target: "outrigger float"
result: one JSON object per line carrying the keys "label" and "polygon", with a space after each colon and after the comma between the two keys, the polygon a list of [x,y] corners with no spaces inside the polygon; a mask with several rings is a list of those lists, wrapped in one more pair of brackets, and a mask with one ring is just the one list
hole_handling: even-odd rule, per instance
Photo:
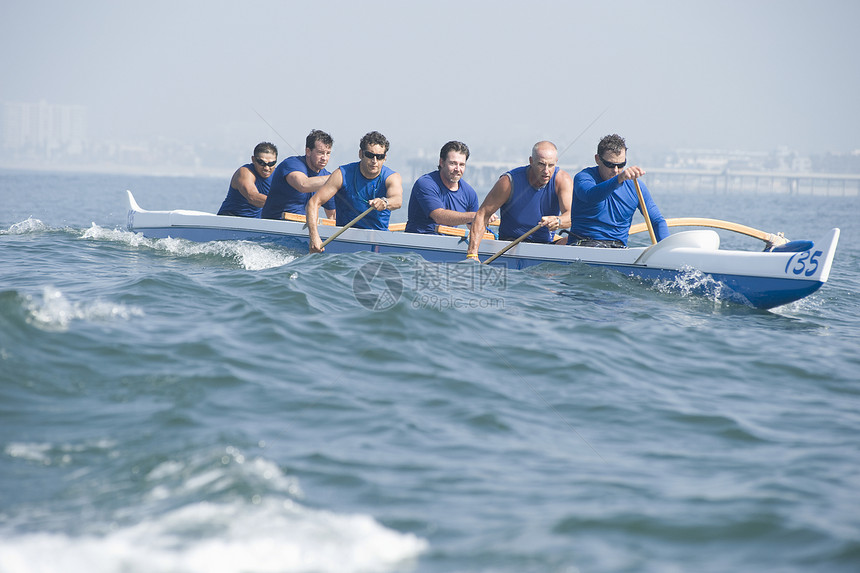
{"label": "outrigger float", "polygon": [[[769,309],[799,300],[815,292],[828,280],[840,232],[838,228],[831,229],[820,241],[787,241],[783,237],[733,223],[711,219],[667,219],[668,226],[700,226],[722,228],[759,238],[767,244],[763,252],[720,249],[720,236],[712,229],[680,231],[653,245],[620,249],[570,246],[521,242],[494,260],[492,264],[517,269],[544,263],[564,264],[579,263],[612,269],[628,276],[671,284],[685,284],[683,279],[701,273],[713,280],[709,291],[722,298],[761,309]],[[131,191],[127,191],[128,208],[127,229],[150,238],[179,238],[198,242],[232,240],[245,240],[275,244],[298,250],[308,250],[308,237],[303,215],[295,220],[276,220],[223,216],[193,210],[147,211],[138,206]],[[445,228],[445,236],[350,228],[344,231],[330,224],[321,224],[318,228],[322,241],[340,232],[334,241],[326,246],[326,253],[347,253],[368,251],[385,254],[416,253],[431,262],[463,262],[466,256],[465,229]],[[511,242],[487,238],[481,242],[479,255],[483,261],[509,246]],[[631,233],[644,231],[644,223],[631,227]]]}

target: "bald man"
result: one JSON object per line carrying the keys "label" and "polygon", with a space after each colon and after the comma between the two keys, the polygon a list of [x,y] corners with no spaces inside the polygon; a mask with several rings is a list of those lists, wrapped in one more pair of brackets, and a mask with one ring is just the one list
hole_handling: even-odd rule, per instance
{"label": "bald man", "polygon": [[571,176],[558,167],[558,151],[556,146],[548,141],[540,141],[533,146],[528,165],[517,168],[503,174],[492,188],[477,212],[472,223],[467,258],[477,260],[479,246],[491,216],[500,209],[499,238],[503,240],[517,239],[538,224],[543,226],[524,240],[528,242],[548,243],[552,241],[553,231],[570,226],[573,183]]}

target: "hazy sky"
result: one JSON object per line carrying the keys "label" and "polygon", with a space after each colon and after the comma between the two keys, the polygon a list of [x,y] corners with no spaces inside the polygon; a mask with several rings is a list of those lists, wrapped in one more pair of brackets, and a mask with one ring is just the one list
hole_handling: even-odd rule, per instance
{"label": "hazy sky", "polygon": [[605,113],[566,153],[591,157],[601,135],[618,131],[632,148],[712,148],[768,151],[782,145],[804,152],[860,150],[860,32],[860,3],[850,0],[675,2],[473,1],[391,2],[381,0],[282,2],[159,1],[109,2],[2,2],[0,9],[0,101],[88,105],[91,138],[125,140],[156,135],[195,142],[234,140],[243,149],[265,139],[292,153],[258,113],[297,149],[311,128],[326,129],[339,145],[355,149],[361,135],[375,128],[390,137],[393,150],[422,146],[434,154],[447,139],[465,140],[478,158],[482,147],[506,145],[526,157],[533,142],[546,138],[565,148],[606,109]]}

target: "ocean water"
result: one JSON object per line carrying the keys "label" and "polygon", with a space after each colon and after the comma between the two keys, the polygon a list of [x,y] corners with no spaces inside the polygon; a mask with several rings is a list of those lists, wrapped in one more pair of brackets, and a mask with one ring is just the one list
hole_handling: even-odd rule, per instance
{"label": "ocean water", "polygon": [[[843,230],[829,283],[805,300],[766,312],[580,265],[549,265],[504,273],[471,265],[429,265],[416,256],[316,255],[244,242],[208,243],[147,239],[125,230],[125,190],[130,188],[143,208],[216,210],[226,190],[226,180],[2,171],[0,175],[0,573],[358,572],[859,571],[860,561],[860,200],[856,197],[667,194],[651,189],[665,216],[719,217],[797,239],[817,239],[834,226]],[[395,300],[367,298],[368,272],[383,263],[396,268],[399,278]],[[724,245],[760,249],[754,239],[721,232]]]}

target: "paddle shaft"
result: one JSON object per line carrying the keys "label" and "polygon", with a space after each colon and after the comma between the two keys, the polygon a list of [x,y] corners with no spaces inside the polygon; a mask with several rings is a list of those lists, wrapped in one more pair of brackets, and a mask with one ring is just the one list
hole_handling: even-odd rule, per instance
{"label": "paddle shaft", "polygon": [[[467,230],[463,228],[441,225],[436,225],[435,229],[438,234],[463,237],[467,236]],[[404,231],[407,223],[394,223],[389,225],[389,231],[397,232],[398,231]],[[491,232],[485,232],[483,239],[494,239],[495,237]]]}
{"label": "paddle shaft", "polygon": [[[459,236],[464,236],[459,232],[464,230],[460,228],[443,225],[437,225],[436,228],[437,232],[444,234],[453,234]],[[406,226],[405,221],[400,223],[393,223],[389,225],[389,231],[404,231]],[[488,226],[499,226],[498,220],[489,223]],[[454,232],[446,232],[446,231],[454,228]],[[489,238],[486,235],[485,238]]]}
{"label": "paddle shaft", "polygon": [[321,244],[321,248],[323,248],[332,241],[349,228],[355,224],[368,214],[376,208],[370,207],[363,212],[345,225],[339,230],[332,235]]}
{"label": "paddle shaft", "polygon": [[[306,216],[294,213],[284,212],[282,216],[284,220],[295,222],[306,222],[307,220]],[[317,225],[335,226],[335,221],[332,219],[322,218],[318,218]]]}
{"label": "paddle shaft", "polygon": [[538,224],[524,234],[508,244],[507,246],[503,248],[494,255],[482,263],[484,264],[489,264],[497,258],[515,246],[535,232],[544,225]]}
{"label": "paddle shaft", "polygon": [[656,236],[653,227],[647,208],[645,204],[644,197],[642,193],[638,182],[638,178],[634,178],[634,182],[638,197],[640,208],[645,220],[652,244],[656,244],[657,242]]}

